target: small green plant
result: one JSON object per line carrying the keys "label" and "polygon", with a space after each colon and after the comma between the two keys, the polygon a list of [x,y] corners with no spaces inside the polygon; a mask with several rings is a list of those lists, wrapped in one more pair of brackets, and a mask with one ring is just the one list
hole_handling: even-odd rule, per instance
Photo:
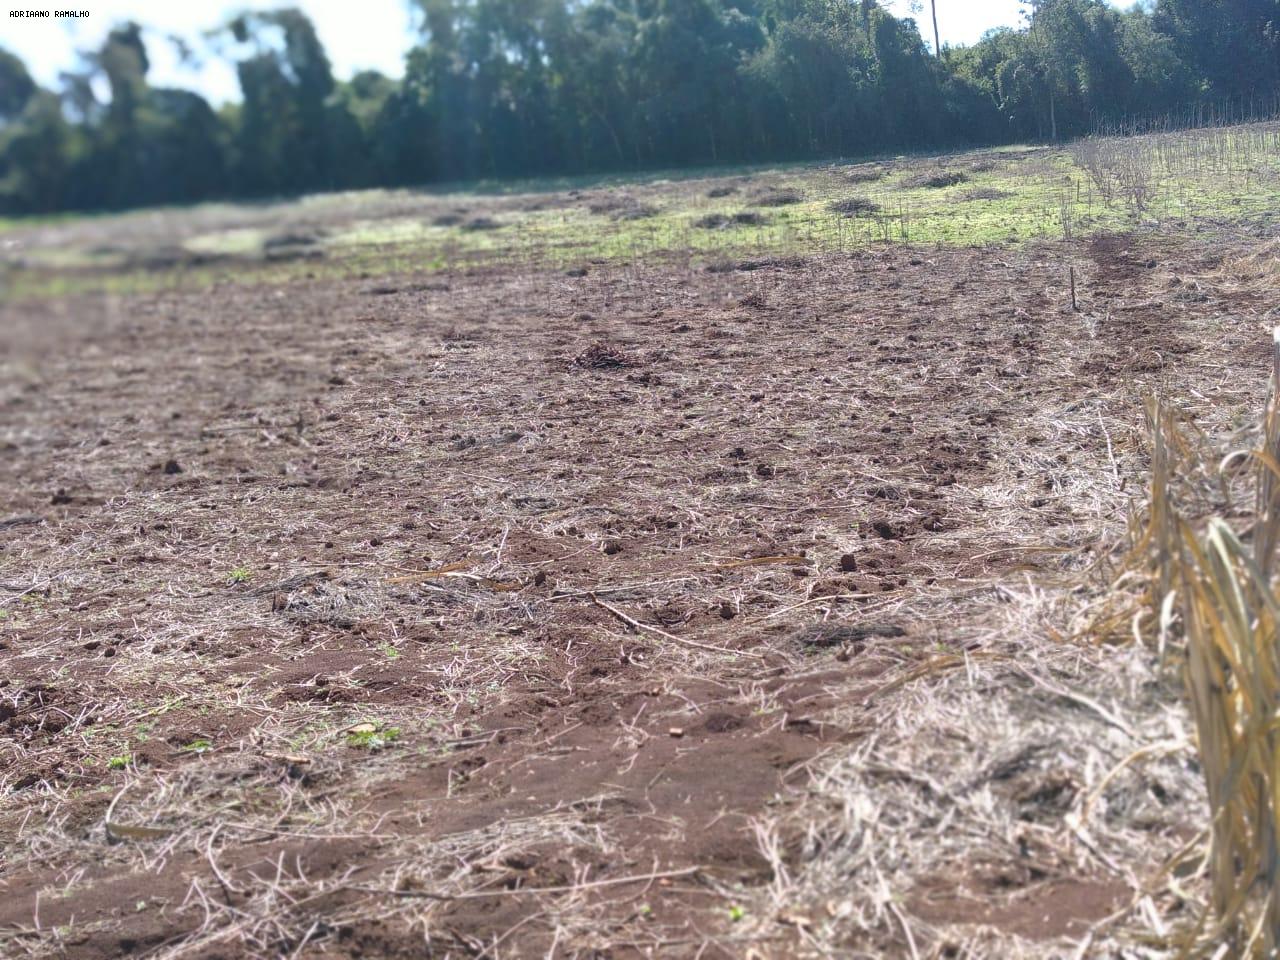
{"label": "small green plant", "polygon": [[741,921],[746,917],[746,912],[744,908],[738,905],[734,905],[730,907],[729,914],[731,921],[736,923]]}
{"label": "small green plant", "polygon": [[246,582],[252,578],[252,571],[247,567],[241,566],[232,570],[228,577],[230,584],[238,584]]}
{"label": "small green plant", "polygon": [[392,660],[397,659],[401,654],[400,650],[388,642],[381,645],[380,650],[385,657]]}
{"label": "small green plant", "polygon": [[399,738],[401,734],[400,729],[395,727],[381,728],[372,723],[358,724],[348,730],[346,742],[348,746],[373,751],[380,750],[388,746]]}
{"label": "small green plant", "polygon": [[132,755],[127,753],[111,757],[107,762],[108,769],[113,770],[123,769],[129,766],[132,761]]}
{"label": "small green plant", "polygon": [[212,744],[210,740],[203,738],[198,738],[183,746],[182,750],[193,752],[200,754],[212,749]]}

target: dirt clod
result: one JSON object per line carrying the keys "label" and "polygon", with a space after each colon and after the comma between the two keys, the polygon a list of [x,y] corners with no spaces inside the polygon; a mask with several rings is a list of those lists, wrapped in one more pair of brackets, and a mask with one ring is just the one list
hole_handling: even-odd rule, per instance
{"label": "dirt clod", "polygon": [[574,358],[573,365],[578,368],[600,370],[638,367],[640,361],[618,348],[602,342],[592,345]]}
{"label": "dirt clod", "polygon": [[871,524],[871,529],[880,538],[886,540],[897,540],[902,538],[904,532],[901,525],[885,519],[876,519]]}

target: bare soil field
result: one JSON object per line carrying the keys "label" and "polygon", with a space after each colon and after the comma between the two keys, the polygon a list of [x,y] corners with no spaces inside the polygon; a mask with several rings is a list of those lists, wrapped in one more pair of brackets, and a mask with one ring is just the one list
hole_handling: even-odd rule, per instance
{"label": "bare soil field", "polygon": [[[1276,299],[1270,273],[1247,266],[1256,245],[1228,237],[1139,233],[988,248],[890,246],[692,264],[658,258],[563,269],[521,262],[118,293],[75,292],[0,303],[0,955],[7,957],[484,957],[1101,956],[1191,915],[1195,882],[1160,870],[1203,826],[1203,789],[1184,739],[1177,680],[1131,638],[1129,612],[1106,613],[1107,581],[1146,462],[1143,398],[1159,390],[1226,437],[1261,403]],[[1079,312],[1071,309],[1067,263],[1075,265]]]}

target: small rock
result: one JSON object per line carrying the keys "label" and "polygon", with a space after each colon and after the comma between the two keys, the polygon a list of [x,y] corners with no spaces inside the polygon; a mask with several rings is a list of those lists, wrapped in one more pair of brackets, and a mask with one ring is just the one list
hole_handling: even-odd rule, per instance
{"label": "small rock", "polygon": [[842,572],[856,572],[858,569],[858,563],[857,556],[852,553],[846,553],[841,556],[839,560],[839,567]]}
{"label": "small rock", "polygon": [[601,548],[605,554],[611,556],[622,552],[623,548],[621,543],[615,539],[605,540]]}
{"label": "small rock", "polygon": [[183,469],[176,459],[168,459],[165,463],[161,471],[167,475],[175,475],[183,473]]}

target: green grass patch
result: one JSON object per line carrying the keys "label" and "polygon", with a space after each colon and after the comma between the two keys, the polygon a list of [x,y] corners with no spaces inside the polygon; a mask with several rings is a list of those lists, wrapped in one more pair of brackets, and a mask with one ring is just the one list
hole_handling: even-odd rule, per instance
{"label": "green grass patch", "polygon": [[186,241],[183,246],[190,252],[210,255],[233,256],[253,256],[262,254],[266,237],[266,231],[255,228],[242,228],[209,233],[194,237]]}
{"label": "green grass patch", "polygon": [[[23,251],[23,267],[8,271],[9,298],[36,298],[95,290],[118,294],[203,290],[218,282],[277,285],[300,281],[439,272],[481,263],[563,269],[591,262],[628,263],[665,258],[710,262],[750,257],[799,256],[893,244],[964,246],[1019,245],[1046,239],[1149,228],[1191,233],[1207,225],[1239,224],[1272,215],[1280,188],[1280,124],[1125,139],[1086,141],[1060,148],[1010,148],[932,158],[896,158],[856,164],[830,164],[720,171],[686,170],[683,175],[619,177],[472,186],[469,192],[370,191],[310,197],[273,204],[272,215],[284,225],[302,209],[322,259],[266,260],[269,231],[265,226],[199,231],[199,224],[255,215],[255,208],[201,207],[164,214],[190,217],[192,234],[183,244],[191,252],[234,257],[234,262],[146,269],[108,264],[109,250],[74,244]],[[620,188],[614,194],[536,194],[572,188]],[[792,192],[796,202],[769,206],[760,199]],[[126,232],[135,213],[113,220]],[[510,199],[523,190],[530,200]]]}
{"label": "green grass patch", "polygon": [[373,723],[362,723],[346,730],[346,744],[350,747],[372,751],[384,749],[399,739],[402,731],[397,727],[391,727],[385,728]]}

